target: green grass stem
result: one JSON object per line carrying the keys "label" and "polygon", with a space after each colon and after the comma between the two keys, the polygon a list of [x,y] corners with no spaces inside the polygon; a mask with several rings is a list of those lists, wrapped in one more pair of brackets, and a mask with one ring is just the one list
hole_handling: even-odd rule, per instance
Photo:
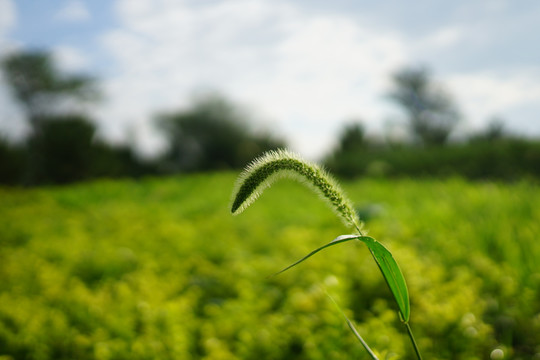
{"label": "green grass stem", "polygon": [[418,359],[418,360],[422,360],[422,357],[415,339],[411,328],[409,322],[405,323],[405,324],[407,331],[408,334],[414,349],[416,355]]}
{"label": "green grass stem", "polygon": [[326,290],[325,288],[324,290],[325,292],[335,306],[341,314],[345,319],[347,323],[347,324],[353,333],[371,357],[372,359],[377,360],[378,360],[377,356],[375,354],[362,337],[357,330],[352,321],[348,318],[344,312],[338,304]]}
{"label": "green grass stem", "polygon": [[[314,250],[299,260],[274,275],[279,274],[299,264],[315,254],[331,246],[351,240],[360,240],[368,247],[397,303],[402,320],[406,324],[408,333],[418,358],[422,359],[408,323],[410,312],[409,296],[405,280],[397,263],[389,250],[373,238],[363,235],[357,214],[335,180],[327,173],[317,165],[307,162],[296,155],[285,150],[269,151],[251,163],[239,177],[234,190],[231,207],[232,214],[239,214],[258,198],[262,191],[270,186],[273,182],[281,177],[288,176],[299,180],[306,184],[318,193],[329,203],[338,216],[342,218],[347,225],[352,226],[358,231],[359,235],[341,235],[329,243]],[[377,359],[353,325],[340,309],[352,331],[368,352],[372,358]]]}

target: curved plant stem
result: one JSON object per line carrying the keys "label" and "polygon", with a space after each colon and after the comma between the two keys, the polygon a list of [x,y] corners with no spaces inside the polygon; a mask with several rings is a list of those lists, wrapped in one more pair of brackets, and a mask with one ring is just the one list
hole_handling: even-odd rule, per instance
{"label": "curved plant stem", "polygon": [[345,319],[349,327],[356,337],[360,342],[371,357],[374,360],[379,360],[375,354],[358,332],[354,325],[345,314],[341,308],[325,289],[323,289],[327,295],[336,307],[341,314]]}
{"label": "curved plant stem", "polygon": [[421,355],[417,344],[415,340],[414,336],[410,327],[409,323],[405,323],[406,329],[414,349],[417,357],[420,360],[422,360],[422,356]]}
{"label": "curved plant stem", "polygon": [[361,230],[360,226],[357,224],[354,225],[357,231],[360,236],[364,236],[364,235]]}
{"label": "curved plant stem", "polygon": [[347,323],[350,329],[352,330],[354,334],[364,347],[365,349],[371,357],[371,358],[375,360],[379,360],[377,357],[369,347],[367,344],[360,335],[354,326],[354,325],[347,317],[346,319]]}
{"label": "curved plant stem", "polygon": [[[369,249],[398,305],[400,316],[406,327],[418,359],[422,360],[419,350],[408,322],[410,313],[410,307],[408,291],[402,272],[389,250],[373,238],[364,235],[359,217],[349,201],[345,196],[336,182],[325,171],[315,164],[306,162],[294,154],[285,150],[269,151],[250,164],[246,170],[240,175],[235,188],[231,208],[233,214],[240,213],[256,200],[263,190],[267,188],[276,180],[285,176],[291,176],[304,182],[322,196],[331,206],[336,213],[346,224],[355,228],[359,235],[341,235],[329,243],[311,252],[301,259],[277,273],[276,275],[297,265],[325,248],[351,240],[359,240],[366,244]],[[334,300],[327,294],[338,308],[346,320],[349,327],[373,359],[378,360],[376,356],[359,334],[354,325],[345,315]]]}

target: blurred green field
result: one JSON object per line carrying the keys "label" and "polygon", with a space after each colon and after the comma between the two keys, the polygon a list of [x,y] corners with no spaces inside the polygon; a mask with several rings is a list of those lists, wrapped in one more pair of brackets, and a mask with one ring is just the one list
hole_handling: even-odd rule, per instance
{"label": "blurred green field", "polygon": [[[218,173],[162,179],[102,181],[64,187],[33,189],[0,189],[0,359],[361,359],[368,358],[325,293],[330,293],[356,323],[360,332],[382,359],[414,359],[413,353],[390,293],[365,247],[360,244],[348,243],[328,249],[278,277],[268,276],[348,230],[318,198],[300,185],[286,180],[275,185],[241,216],[229,215],[229,200],[236,173]],[[364,180],[342,184],[366,221],[368,233],[386,245],[397,259],[407,280],[411,299],[411,323],[425,359],[540,359],[540,239],[540,189],[535,183],[474,183],[455,179],[447,180]]]}

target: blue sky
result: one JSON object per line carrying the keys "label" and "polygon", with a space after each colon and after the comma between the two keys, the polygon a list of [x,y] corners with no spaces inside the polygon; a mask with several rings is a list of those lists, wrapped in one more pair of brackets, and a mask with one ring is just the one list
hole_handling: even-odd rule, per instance
{"label": "blue sky", "polygon": [[[4,54],[21,49],[42,48],[52,51],[61,68],[67,71],[84,72],[98,77],[106,100],[92,111],[103,137],[118,141],[131,139],[146,153],[156,152],[163,145],[153,129],[151,119],[156,112],[188,106],[196,94],[206,90],[217,90],[250,110],[260,126],[272,129],[287,138],[295,150],[313,159],[330,149],[341,126],[351,119],[361,119],[372,134],[402,133],[401,113],[383,96],[391,86],[389,75],[405,65],[425,64],[431,68],[435,78],[454,96],[465,116],[456,133],[464,133],[483,128],[492,116],[501,116],[509,130],[528,135],[540,135],[540,47],[537,42],[540,31],[540,1],[403,1],[243,0],[119,0],[113,1],[91,0],[0,0],[0,51]],[[4,85],[0,87],[0,131],[15,136],[25,134],[24,122]]]}

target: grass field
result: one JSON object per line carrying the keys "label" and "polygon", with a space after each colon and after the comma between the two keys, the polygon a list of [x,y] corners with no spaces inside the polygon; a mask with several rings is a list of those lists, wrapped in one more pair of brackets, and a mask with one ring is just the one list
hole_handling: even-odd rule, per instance
{"label": "grass field", "polygon": [[[268,277],[319,246],[348,231],[323,202],[300,185],[289,181],[277,183],[243,214],[235,218],[229,214],[229,200],[236,174],[224,173],[135,181],[102,181],[65,187],[34,189],[0,189],[0,359],[360,359],[368,357],[324,292],[329,292],[356,324],[363,337],[383,359],[414,359],[414,355],[388,288],[365,247],[351,243],[333,247],[278,277]],[[509,184],[467,182],[455,178],[450,180],[363,180],[343,185],[363,216],[370,234],[386,245],[397,259],[407,280],[411,299],[411,323],[425,359],[540,359],[540,202],[540,187],[527,181]]]}

